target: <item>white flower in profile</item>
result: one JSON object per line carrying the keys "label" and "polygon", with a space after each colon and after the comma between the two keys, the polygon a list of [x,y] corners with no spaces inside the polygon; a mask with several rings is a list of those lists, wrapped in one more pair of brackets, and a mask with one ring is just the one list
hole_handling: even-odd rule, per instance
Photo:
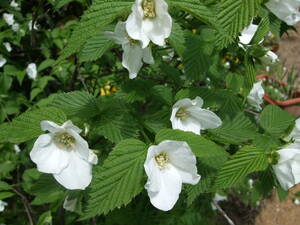
{"label": "white flower in profile", "polygon": [[118,22],[115,28],[115,32],[105,32],[108,38],[114,41],[118,44],[121,44],[123,49],[122,64],[129,72],[129,78],[132,79],[136,77],[143,64],[143,62],[150,64],[154,64],[154,60],[152,56],[151,48],[150,47],[142,48],[141,43],[140,41],[136,40],[134,40],[128,36],[125,26],[125,22]]}
{"label": "white flower in profile", "polygon": [[280,19],[282,20],[289,25],[294,25],[298,22],[300,21],[300,14],[299,10],[300,6],[300,0],[271,0],[265,4],[268,9]]}
{"label": "white flower in profile", "polygon": [[274,165],[273,164],[273,169],[279,182],[283,189],[287,190],[293,186],[299,183],[300,183],[300,143],[295,142],[295,143],[289,145],[283,149],[277,151],[280,157],[278,161],[278,164]]}
{"label": "white flower in profile", "polygon": [[248,96],[247,95],[247,100],[250,105],[255,109],[259,111],[262,109],[261,105],[263,102],[263,98],[265,94],[265,92],[262,86],[262,81],[261,81],[254,83],[253,87],[250,92]]}
{"label": "white flower in profile", "polygon": [[4,201],[0,200],[0,212],[3,212],[5,208],[8,204]]}
{"label": "white flower in profile", "polygon": [[14,24],[14,15],[12,14],[4,13],[3,16],[3,18],[8,25],[11,26]]}
{"label": "white flower in profile", "polygon": [[30,154],[32,161],[36,163],[38,171],[45,173],[53,174],[54,178],[64,187],[71,190],[76,189],[85,189],[90,184],[92,177],[92,164],[97,164],[97,157],[89,148],[88,143],[78,134],[82,131],[70,121],[65,122],[62,126],[60,126],[53,122],[49,121],[41,121],[41,130],[50,132],[48,133],[40,135],[36,141]]}
{"label": "white flower in profile", "polygon": [[13,145],[15,153],[18,154],[22,151],[21,150],[19,146],[20,145],[14,144],[14,147]]}
{"label": "white flower in profile", "polygon": [[129,35],[133,39],[142,41],[142,46],[143,48],[147,47],[150,41],[157,45],[161,46],[165,46],[165,38],[168,38],[170,36],[172,27],[172,19],[168,12],[168,7],[167,3],[163,0],[136,0],[132,8],[132,12],[129,16],[126,22],[126,29]]}
{"label": "white flower in profile", "polygon": [[78,200],[78,198],[72,198],[68,195],[65,199],[63,204],[63,208],[68,211],[73,212],[75,212]]}
{"label": "white flower in profile", "polygon": [[172,114],[170,119],[172,124],[172,129],[179,129],[185,131],[190,131],[196,134],[200,135],[201,130],[210,129],[216,128],[222,125],[222,121],[215,113],[211,111],[206,109],[202,109],[203,101],[201,97],[197,97],[193,100],[189,99],[190,98],[185,98],[180,100],[175,103],[172,110]]}
{"label": "white flower in profile", "polygon": [[186,142],[166,140],[157,145],[154,145],[149,147],[146,160],[144,164],[145,171],[148,177],[145,187],[148,191],[148,195],[153,206],[163,211],[167,211],[173,208],[179,197],[183,183],[192,184],[194,185],[198,183],[200,179],[200,175],[197,174],[196,160],[195,156]]}
{"label": "white flower in profile", "polygon": [[16,32],[19,31],[20,27],[18,23],[14,23],[12,26],[12,30]]}
{"label": "white flower in profile", "polygon": [[0,68],[4,66],[7,62],[7,60],[3,57],[4,56],[0,54]]}
{"label": "white flower in profile", "polygon": [[[35,30],[38,30],[38,27],[36,23],[32,24],[33,22],[31,19],[28,23],[28,27],[31,32],[32,28]],[[33,28],[32,26],[33,24]]]}
{"label": "white flower in profile", "polygon": [[289,141],[293,140],[297,142],[300,142],[300,118],[299,118],[295,121],[295,125],[293,129],[290,134],[286,137],[284,139],[285,141]]}
{"label": "white flower in profile", "polygon": [[33,80],[35,80],[37,76],[37,68],[35,63],[31,63],[27,66],[26,71],[26,72],[29,78]]}
{"label": "white flower in profile", "polygon": [[11,44],[8,42],[4,42],[3,44],[8,52],[11,52],[12,50]]}
{"label": "white flower in profile", "polygon": [[278,55],[272,51],[268,50],[270,51],[267,51],[266,55],[271,61],[271,63],[276,63],[274,62],[278,61]]}
{"label": "white flower in profile", "polygon": [[239,37],[239,41],[243,44],[248,45],[251,41],[255,34],[258,28],[258,25],[252,24],[252,23],[242,31],[240,36]]}

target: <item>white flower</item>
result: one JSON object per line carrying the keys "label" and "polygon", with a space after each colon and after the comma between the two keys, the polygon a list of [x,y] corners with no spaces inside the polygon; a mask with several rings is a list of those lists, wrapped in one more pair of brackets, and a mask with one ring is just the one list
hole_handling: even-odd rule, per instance
{"label": "white flower", "polygon": [[190,98],[185,98],[180,100],[175,103],[172,110],[172,114],[170,119],[172,123],[172,128],[181,130],[194,132],[196,134],[200,134],[200,130],[211,129],[216,128],[222,125],[222,121],[216,114],[209,110],[202,109],[203,101],[201,97],[197,97],[193,100],[189,99]]}
{"label": "white flower", "polygon": [[0,54],[0,68],[4,66],[5,65],[7,61],[3,56],[3,55]]}
{"label": "white flower", "polygon": [[295,121],[295,125],[293,129],[290,134],[286,137],[283,139],[286,141],[294,140],[298,142],[300,142],[300,118],[299,118]]}
{"label": "white flower", "polygon": [[16,32],[20,30],[19,29],[20,27],[18,23],[14,23],[12,26],[12,30]]}
{"label": "white flower", "polygon": [[19,154],[21,151],[20,147],[16,144],[13,145],[15,146],[13,146],[16,154]]}
{"label": "white flower", "polygon": [[3,212],[5,208],[8,204],[4,201],[0,200],[0,212]]}
{"label": "white flower", "polygon": [[300,1],[298,0],[271,0],[265,4],[267,8],[279,18],[289,25],[294,25],[298,22],[300,21],[300,11],[299,13]]}
{"label": "white flower", "polygon": [[3,44],[8,52],[11,52],[12,50],[11,44],[8,42],[4,42]]}
{"label": "white flower", "polygon": [[162,142],[158,145],[150,146],[148,150],[147,157],[144,166],[148,179],[145,187],[148,191],[148,195],[153,206],[161,210],[166,211],[172,209],[179,197],[183,183],[192,184],[194,185],[198,183],[200,179],[200,175],[197,174],[196,159],[190,148],[186,142],[174,141],[167,140]]}
{"label": "white flower", "polygon": [[136,77],[143,64],[142,60],[143,61],[149,64],[153,64],[154,60],[152,56],[151,48],[150,47],[142,48],[141,43],[140,41],[131,39],[128,35],[126,31],[125,24],[125,22],[118,22],[117,24],[114,32],[105,32],[108,38],[114,41],[118,44],[121,44],[123,49],[122,64],[129,72],[129,76],[131,80],[132,79]]}
{"label": "white flower", "polygon": [[[28,23],[28,27],[31,32],[32,29],[32,25],[33,21],[31,19]],[[37,27],[36,23],[34,23],[33,28],[34,30],[38,30],[38,25]]]}
{"label": "white flower", "polygon": [[33,80],[35,80],[37,76],[37,68],[35,63],[31,63],[27,66],[26,71],[26,72],[29,78]]}
{"label": "white flower", "polygon": [[14,15],[12,14],[4,13],[3,16],[3,18],[8,25],[12,26],[14,23]]}
{"label": "white flower", "polygon": [[277,61],[278,61],[278,57],[277,54],[276,54],[272,51],[268,51],[266,54],[267,57],[271,59],[271,63],[273,63]]}
{"label": "white flower", "polygon": [[85,189],[90,184],[92,177],[92,164],[97,164],[97,156],[89,149],[88,144],[79,134],[82,131],[70,121],[65,122],[62,126],[60,126],[53,122],[49,121],[41,121],[41,129],[44,131],[49,131],[50,133],[40,135],[34,144],[32,151],[30,152],[30,156],[33,162],[37,163],[37,168],[40,172],[53,174],[54,178],[67,189]]}
{"label": "white flower", "polygon": [[259,111],[262,109],[261,106],[262,102],[263,104],[263,99],[265,92],[262,86],[262,81],[261,81],[254,83],[253,87],[250,92],[248,96],[247,95],[247,100],[250,105],[254,108]]}
{"label": "white flower", "polygon": [[167,3],[163,0],[136,0],[134,5],[132,7],[132,12],[129,16],[126,22],[126,29],[130,37],[135,40],[141,40],[143,48],[147,47],[150,41],[160,46],[165,46],[165,38],[168,38],[170,36],[172,27],[172,19],[168,12],[168,7]]}
{"label": "white flower", "polygon": [[12,0],[10,4],[10,6],[17,10],[20,10],[19,5],[16,1],[15,3],[15,0]]}
{"label": "white flower", "polygon": [[300,181],[300,143],[295,143],[291,144],[286,147],[285,148],[278,151],[277,151],[280,156],[279,160],[277,164],[273,166],[274,171],[279,182],[283,189],[287,190],[291,187],[299,183]]}
{"label": "white flower", "polygon": [[258,25],[252,24],[251,24],[242,31],[240,36],[239,37],[239,41],[243,44],[248,45],[251,41],[255,34],[258,28]]}
{"label": "white flower", "polygon": [[295,205],[300,205],[300,203],[299,199],[294,199],[293,201]]}

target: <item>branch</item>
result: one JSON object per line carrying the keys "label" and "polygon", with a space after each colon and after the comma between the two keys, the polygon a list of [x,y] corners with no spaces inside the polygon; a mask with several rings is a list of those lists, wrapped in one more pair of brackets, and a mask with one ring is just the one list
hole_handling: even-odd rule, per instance
{"label": "branch", "polygon": [[227,221],[230,225],[235,225],[235,224],[229,217],[226,213],[219,205],[217,202],[218,201],[213,200],[213,204],[217,209],[223,216]]}

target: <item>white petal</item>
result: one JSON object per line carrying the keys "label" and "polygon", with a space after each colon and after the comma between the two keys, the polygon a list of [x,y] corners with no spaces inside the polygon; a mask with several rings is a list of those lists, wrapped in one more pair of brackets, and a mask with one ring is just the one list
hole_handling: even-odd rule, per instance
{"label": "white petal", "polygon": [[248,96],[247,95],[247,100],[250,105],[259,111],[261,110],[261,106],[260,106],[263,102],[263,98],[265,94],[265,92],[262,86],[262,81],[261,81],[254,83],[253,87],[250,92]]}
{"label": "white petal", "polygon": [[58,132],[62,130],[62,127],[55,123],[51,121],[43,120],[45,121],[41,121],[40,125],[42,130],[44,131],[48,131],[52,133]]}
{"label": "white petal", "polygon": [[92,179],[92,168],[91,164],[84,160],[79,157],[78,156],[75,152],[71,152],[70,160],[69,165],[58,174],[54,174],[54,178],[63,186],[68,189],[72,190],[79,189],[84,190],[90,183]]}
{"label": "white petal", "polygon": [[105,35],[111,40],[112,40],[118,44],[124,44],[129,42],[128,38],[127,37],[128,35],[126,29],[126,23],[124,22],[119,21],[116,26],[114,32],[105,32]]}
{"label": "white petal", "polygon": [[143,53],[143,61],[148,64],[154,64],[154,60],[152,55],[151,48],[149,47],[144,48],[142,51],[143,51],[142,55]]}
{"label": "white petal", "polygon": [[122,65],[129,71],[129,75],[130,79],[132,79],[136,77],[143,64],[142,62],[142,58],[143,52],[141,46],[138,44],[126,44],[122,46],[124,51],[123,54]]}
{"label": "white petal", "polygon": [[75,138],[75,143],[73,149],[77,154],[78,152],[79,157],[80,157],[84,160],[88,161],[90,152],[89,147],[87,141],[82,138],[78,133],[71,129],[67,129],[67,132],[72,136]]}
{"label": "white petal", "polygon": [[241,33],[241,37],[240,35],[239,38],[240,42],[244,44],[248,44],[250,43],[258,28],[258,25],[252,24],[249,25],[249,26],[244,29]]}
{"label": "white petal", "polygon": [[71,120],[69,120],[65,122],[61,127],[68,130],[69,129],[74,131],[79,134],[80,132],[81,134],[82,130],[73,124]]}
{"label": "white petal", "polygon": [[12,50],[11,44],[8,42],[4,42],[3,44],[8,52],[11,52]]}
{"label": "white petal", "polygon": [[171,141],[167,140],[162,142],[159,145],[160,149],[168,154],[170,162],[177,170],[181,177],[183,183],[193,184],[193,185],[198,183],[200,179],[200,175],[198,175],[197,171],[196,162],[196,158],[189,146],[186,142],[176,141]]}
{"label": "white petal", "polygon": [[288,136],[284,138],[285,141],[289,141],[293,139],[293,140],[300,141],[300,118],[298,118],[295,122],[295,126],[291,132]]}
{"label": "white petal", "polygon": [[88,162],[91,164],[96,165],[98,162],[98,158],[96,154],[91,150],[89,151]]}
{"label": "white petal", "polygon": [[192,103],[192,105],[196,106],[201,108],[203,106],[203,102],[204,103],[202,98],[198,96],[193,100],[191,101]]}
{"label": "white petal", "polygon": [[12,14],[4,13],[3,16],[3,18],[7,24],[11,26],[12,25],[14,24],[14,15]]}
{"label": "white petal", "polygon": [[[194,121],[198,121],[201,127],[200,129],[213,129],[218,127],[222,125],[222,122],[220,118],[213,112],[209,110],[198,108],[200,107],[191,107],[187,110],[190,112],[190,117],[194,119]],[[189,119],[190,121],[190,118]]]}
{"label": "white petal", "polygon": [[0,54],[0,68],[4,66],[7,62],[7,60],[3,57],[4,56]]}
{"label": "white petal", "polygon": [[37,164],[37,167],[38,171],[46,173],[57,173],[61,172],[64,168],[66,168],[69,162],[70,154],[70,152],[63,150],[59,149],[52,140],[52,136],[49,134],[42,134],[44,135],[40,135],[34,144],[32,151],[30,152],[30,156],[32,161]]}
{"label": "white petal", "polygon": [[172,122],[172,128],[174,129],[178,129],[180,130],[192,132],[196,134],[200,135],[201,126],[199,122],[193,118],[191,117],[185,119],[175,118]]}
{"label": "white petal", "polygon": [[[147,183],[145,187],[148,191],[148,195],[152,204],[152,205],[161,210],[166,211],[171,210],[174,206],[178,199],[181,191],[182,181],[180,176],[176,169],[171,165],[170,165],[166,168],[161,170],[156,167],[154,167],[154,171],[152,172],[150,177],[148,177],[148,179]],[[147,188],[151,185],[152,181],[158,185],[159,189],[156,193]]]}
{"label": "white petal", "polygon": [[29,78],[35,80],[37,76],[37,68],[35,63],[31,63],[27,66],[26,71],[26,72]]}

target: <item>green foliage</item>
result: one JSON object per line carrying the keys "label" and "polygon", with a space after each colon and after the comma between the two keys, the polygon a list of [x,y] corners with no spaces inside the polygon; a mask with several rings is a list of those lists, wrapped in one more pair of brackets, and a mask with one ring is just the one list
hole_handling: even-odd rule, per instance
{"label": "green foliage", "polygon": [[146,150],[147,146],[141,141],[133,139],[128,139],[119,143],[111,152],[108,157],[104,162],[103,165],[95,169],[94,178],[91,188],[89,201],[87,210],[84,218],[95,216],[97,214],[106,214],[113,209],[128,204],[131,200],[134,197],[141,192],[145,181],[143,178],[143,164],[145,160]]}
{"label": "green foliage", "polygon": [[260,120],[260,124],[265,130],[267,132],[272,135],[277,136],[281,136],[285,135],[286,132],[289,127],[293,125],[294,121],[294,117],[287,112],[285,111],[276,106],[270,105],[266,107],[265,108],[262,112],[259,119]]}
{"label": "green foliage", "polygon": [[222,0],[220,6],[220,10],[217,16],[219,24],[220,24],[221,28],[216,38],[216,44],[221,48],[227,47],[228,45],[232,43],[238,34],[244,28],[249,25],[252,19],[256,14],[258,10],[260,5],[264,0]]}
{"label": "green foliage", "polygon": [[67,119],[65,114],[60,110],[56,108],[52,107],[45,108],[39,109],[29,111],[23,114],[16,118],[10,123],[1,124],[0,128],[1,132],[0,133],[0,142],[5,142],[18,143],[22,142],[27,141],[36,137],[43,133],[40,127],[40,122],[43,120],[49,120],[60,124],[65,123]]}
{"label": "green foliage", "polygon": [[268,166],[267,155],[265,151],[261,149],[250,146],[244,148],[240,150],[236,153],[227,161],[226,161],[224,165],[220,171],[215,181],[214,188],[218,190],[219,189],[229,188],[233,186],[239,182],[241,178],[245,177],[247,175],[252,172],[265,170]]}

